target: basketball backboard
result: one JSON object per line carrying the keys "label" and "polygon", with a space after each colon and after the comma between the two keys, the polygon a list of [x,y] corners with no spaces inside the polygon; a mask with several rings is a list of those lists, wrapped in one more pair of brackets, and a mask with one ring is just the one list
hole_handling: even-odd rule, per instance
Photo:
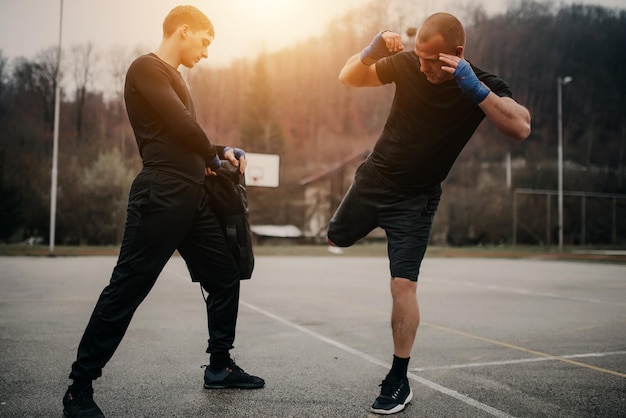
{"label": "basketball backboard", "polygon": [[279,155],[271,154],[245,153],[248,163],[245,175],[246,186],[275,187],[279,187],[279,171],[280,159]]}

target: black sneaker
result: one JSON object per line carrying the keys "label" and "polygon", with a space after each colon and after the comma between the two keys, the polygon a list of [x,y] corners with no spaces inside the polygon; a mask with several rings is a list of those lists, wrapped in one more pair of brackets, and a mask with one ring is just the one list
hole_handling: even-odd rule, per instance
{"label": "black sneaker", "polygon": [[222,370],[215,372],[210,366],[206,366],[204,378],[204,388],[209,389],[237,388],[242,389],[254,389],[263,387],[265,383],[263,379],[259,377],[250,375],[246,373],[238,366],[233,361],[231,364]]}
{"label": "black sneaker", "polygon": [[72,418],[104,418],[104,415],[93,399],[93,387],[90,385],[83,388],[79,388],[69,387],[63,398],[63,412],[65,417]]}
{"label": "black sneaker", "polygon": [[380,394],[371,407],[371,412],[378,414],[393,414],[403,410],[408,403],[412,400],[413,394],[407,378],[405,378],[398,380],[392,376],[387,376],[379,386],[381,386],[381,392]]}

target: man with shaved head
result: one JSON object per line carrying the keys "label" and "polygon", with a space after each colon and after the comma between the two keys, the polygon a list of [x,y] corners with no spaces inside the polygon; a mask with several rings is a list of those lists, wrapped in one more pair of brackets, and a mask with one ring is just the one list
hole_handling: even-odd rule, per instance
{"label": "man with shaved head", "polygon": [[447,13],[437,13],[427,18],[419,29],[413,50],[404,51],[400,34],[389,31],[379,32],[370,44],[359,53],[349,58],[338,78],[350,87],[374,87],[395,82],[395,95],[387,121],[373,151],[357,171],[353,183],[330,222],[328,230],[329,245],[349,247],[377,227],[384,229],[388,240],[388,253],[390,262],[392,306],[391,319],[394,354],[391,369],[382,382],[380,394],[371,407],[372,413],[391,414],[401,411],[411,401],[413,394],[407,379],[408,365],[419,322],[417,283],[420,266],[426,250],[433,220],[442,192],[441,185],[461,151],[485,117],[502,133],[516,141],[523,141],[530,133],[531,118],[527,109],[513,100],[510,88],[503,80],[475,66],[464,59],[465,33],[463,26],[457,18]]}

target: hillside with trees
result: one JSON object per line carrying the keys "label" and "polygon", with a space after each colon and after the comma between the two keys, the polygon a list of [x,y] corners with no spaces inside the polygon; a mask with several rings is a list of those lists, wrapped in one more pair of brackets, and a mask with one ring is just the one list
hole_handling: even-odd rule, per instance
{"label": "hillside with trees", "polygon": [[[454,11],[467,27],[466,59],[508,81],[517,101],[528,107],[533,117],[532,136],[520,145],[504,137],[485,122],[464,150],[445,183],[443,199],[435,221],[433,237],[439,244],[512,243],[513,190],[518,189],[557,190],[557,77],[572,76],[573,82],[563,87],[564,190],[575,192],[626,194],[625,152],[626,144],[626,81],[623,54],[626,49],[626,11],[579,5],[569,6],[523,1],[513,3],[505,13],[489,16],[481,6],[467,3]],[[393,96],[393,85],[372,89],[350,89],[336,79],[347,58],[361,50],[381,28],[405,33],[406,48],[412,48],[411,31],[427,14],[418,6],[401,0],[371,3],[371,7],[340,16],[317,36],[280,51],[238,60],[223,68],[204,66],[184,72],[194,98],[198,120],[214,143],[240,146],[250,152],[279,154],[281,158],[280,188],[249,188],[252,224],[301,224],[303,213],[298,203],[302,192],[301,179],[329,167],[356,152],[371,149],[383,127]],[[128,189],[141,164],[121,96],[125,71],[131,59],[143,51],[118,49],[103,55],[87,43],[64,51],[61,75],[56,75],[56,48],[52,47],[31,58],[8,58],[0,53],[0,240],[17,242],[32,236],[48,237],[54,93],[57,81],[61,83],[63,95],[61,104],[57,239],[62,244],[117,244],[121,240]],[[626,199],[590,198],[582,210],[580,197],[565,198],[565,241],[569,244],[624,244],[626,237]],[[556,242],[556,197],[548,201],[553,213],[550,219],[545,196],[520,196],[517,242],[535,244]],[[94,88],[94,79],[109,79],[110,91],[102,92]],[[511,162],[507,181],[507,154]]]}

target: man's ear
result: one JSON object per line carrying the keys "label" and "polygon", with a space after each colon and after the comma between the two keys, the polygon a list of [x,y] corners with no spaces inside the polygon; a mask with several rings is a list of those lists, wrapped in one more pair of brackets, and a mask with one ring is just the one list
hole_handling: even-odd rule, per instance
{"label": "man's ear", "polygon": [[190,33],[190,29],[188,25],[186,24],[184,24],[179,27],[179,31],[182,38],[182,39],[186,39],[189,35]]}
{"label": "man's ear", "polygon": [[460,58],[463,58],[463,54],[464,48],[463,46],[457,46],[455,49],[454,55]]}

